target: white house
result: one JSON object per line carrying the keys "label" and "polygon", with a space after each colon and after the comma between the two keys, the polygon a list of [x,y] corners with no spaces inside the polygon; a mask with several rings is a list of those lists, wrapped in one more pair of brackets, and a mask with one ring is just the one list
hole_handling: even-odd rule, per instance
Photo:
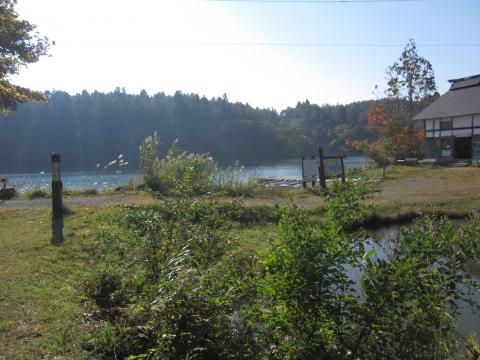
{"label": "white house", "polygon": [[463,78],[450,80],[451,86],[448,92],[439,97],[437,100],[413,118],[414,120],[423,121],[425,132],[425,158],[430,158],[451,161],[458,159],[465,160],[480,161],[480,74]]}

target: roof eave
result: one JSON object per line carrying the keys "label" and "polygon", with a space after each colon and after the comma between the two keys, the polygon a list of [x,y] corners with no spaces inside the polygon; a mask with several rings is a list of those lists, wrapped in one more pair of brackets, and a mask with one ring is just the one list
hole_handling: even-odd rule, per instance
{"label": "roof eave", "polygon": [[478,75],[474,75],[466,77],[454,79],[448,80],[448,82],[452,83],[460,81],[472,79],[476,78],[480,78],[480,74],[476,74]]}

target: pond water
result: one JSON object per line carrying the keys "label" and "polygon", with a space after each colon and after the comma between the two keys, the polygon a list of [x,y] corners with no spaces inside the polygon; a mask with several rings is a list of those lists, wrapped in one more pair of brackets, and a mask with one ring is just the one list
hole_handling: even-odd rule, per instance
{"label": "pond water", "polygon": [[[365,242],[366,251],[376,248],[377,252],[372,256],[372,260],[379,259],[387,259],[386,249],[389,243],[398,236],[401,228],[400,226],[391,226],[387,227],[381,228],[371,233],[372,237]],[[458,329],[462,336],[466,337],[475,332],[478,339],[480,336],[480,314],[476,313],[469,304],[463,303],[461,305],[461,313],[458,320]],[[359,292],[361,291],[360,282],[362,275],[358,269],[347,268],[349,278],[355,281],[355,290]],[[476,292],[474,299],[477,304],[480,304],[480,293]],[[474,279],[480,282],[480,276],[476,275],[472,275]],[[461,225],[459,221],[457,225]]]}
{"label": "pond water", "polygon": [[[128,171],[116,172],[99,170],[91,172],[63,172],[62,177],[63,187],[75,190],[89,188],[94,188],[100,191],[117,188],[136,178],[136,171]],[[272,162],[258,165],[244,166],[239,173],[240,179],[247,179],[252,176],[259,177],[292,177],[301,178],[302,172],[301,163],[300,159],[285,160]],[[26,192],[33,188],[39,188],[46,189],[51,186],[51,174],[47,172],[39,173],[15,174],[0,174],[2,176],[8,177],[10,184],[16,188],[18,192]],[[356,168],[365,166],[368,161],[365,157],[346,157],[345,162],[345,168]]]}
{"label": "pond water", "polygon": [[[301,159],[291,159],[289,160],[285,160],[252,166],[244,166],[243,171],[246,176],[254,174],[253,175],[263,178],[270,177],[289,177],[302,178],[302,163]],[[349,169],[354,168],[360,168],[369,164],[369,161],[366,157],[360,156],[345,157],[345,168]],[[338,167],[338,163],[325,163],[326,167],[334,168]]]}

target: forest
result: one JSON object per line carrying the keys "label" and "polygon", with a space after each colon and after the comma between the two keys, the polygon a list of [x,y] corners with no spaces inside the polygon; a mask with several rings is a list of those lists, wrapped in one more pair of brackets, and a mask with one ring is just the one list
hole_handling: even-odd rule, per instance
{"label": "forest", "polygon": [[71,95],[63,91],[44,92],[46,103],[29,102],[19,105],[15,111],[0,116],[0,172],[34,172],[48,169],[50,152],[62,153],[64,170],[85,171],[100,169],[122,153],[132,170],[138,168],[139,144],[156,130],[160,138],[160,149],[163,154],[177,138],[180,149],[196,153],[208,153],[222,165],[229,165],[234,163],[249,164],[314,155],[318,146],[323,146],[326,152],[352,154],[354,150],[344,144],[347,139],[370,139],[372,134],[367,125],[367,111],[373,101],[364,101],[343,105],[314,105],[307,100],[280,112],[273,109],[254,108],[248,104],[230,102],[226,96],[210,99],[194,94],[185,94],[179,91],[171,96],[162,92],[152,95],[143,90],[138,94],[130,94],[119,88],[109,93],[83,91],[81,94]]}

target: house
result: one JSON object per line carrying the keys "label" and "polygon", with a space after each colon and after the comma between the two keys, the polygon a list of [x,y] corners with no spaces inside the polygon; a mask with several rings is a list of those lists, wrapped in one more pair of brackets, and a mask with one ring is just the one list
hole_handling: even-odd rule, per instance
{"label": "house", "polygon": [[413,118],[413,120],[423,121],[425,132],[425,158],[449,161],[453,161],[458,159],[465,160],[470,160],[473,162],[480,162],[480,74],[463,78],[448,80],[451,84],[449,91],[441,96],[429,106]]}

